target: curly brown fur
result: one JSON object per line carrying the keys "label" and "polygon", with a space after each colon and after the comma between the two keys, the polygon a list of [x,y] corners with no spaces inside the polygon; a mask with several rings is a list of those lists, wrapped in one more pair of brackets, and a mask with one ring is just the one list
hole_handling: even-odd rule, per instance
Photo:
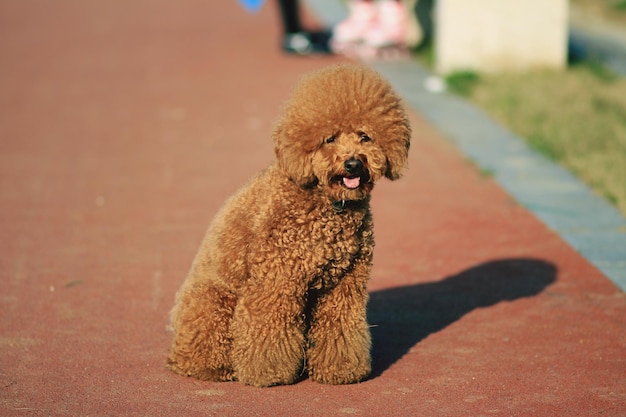
{"label": "curly brown fur", "polygon": [[215,381],[238,380],[248,385],[265,386],[294,383],[305,371],[315,381],[333,384],[356,383],[369,375],[371,338],[366,320],[367,283],[370,273],[374,243],[369,201],[373,185],[384,176],[395,181],[406,167],[411,133],[408,120],[398,97],[387,82],[371,69],[352,65],[341,65],[324,69],[304,78],[295,90],[273,132],[277,162],[261,173],[229,200],[211,224],[186,280],[177,294],[171,317],[174,336],[168,358],[168,367],[179,374]]}

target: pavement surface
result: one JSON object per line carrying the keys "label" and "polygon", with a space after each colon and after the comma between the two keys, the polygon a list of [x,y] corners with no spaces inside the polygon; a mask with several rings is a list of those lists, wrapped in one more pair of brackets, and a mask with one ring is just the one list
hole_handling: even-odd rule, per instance
{"label": "pavement surface", "polygon": [[261,389],[234,383],[210,383],[173,375],[163,367],[170,337],[167,329],[168,313],[209,221],[229,194],[272,160],[271,127],[296,80],[304,73],[343,60],[337,57],[305,58],[282,55],[279,50],[279,24],[274,2],[268,2],[258,14],[250,15],[235,2],[140,0],[129,2],[13,0],[0,3],[0,348],[0,416],[140,416],[215,415],[304,416],[359,415],[464,416],[626,416],[626,296],[611,280],[490,176],[484,176],[426,115],[412,104],[413,139],[408,173],[401,181],[380,183],[372,196],[377,242],[368,315],[372,325],[374,370],[367,382],[346,386],[323,386],[306,380],[290,386]]}

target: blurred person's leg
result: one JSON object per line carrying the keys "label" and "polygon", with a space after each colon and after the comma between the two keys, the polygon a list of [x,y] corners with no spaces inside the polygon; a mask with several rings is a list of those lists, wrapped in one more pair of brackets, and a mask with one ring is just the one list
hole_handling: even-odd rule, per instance
{"label": "blurred person's leg", "polygon": [[375,24],[364,34],[364,41],[367,45],[378,48],[395,45],[405,45],[406,37],[408,29],[408,13],[403,3],[398,0],[382,0],[377,3],[377,14]]}
{"label": "blurred person's leg", "polygon": [[310,32],[303,29],[301,24],[299,10],[299,5],[297,0],[278,0],[280,11],[283,31],[282,48],[285,52],[302,55],[315,54],[323,54],[330,53],[330,49],[328,45],[329,36],[322,32]]}
{"label": "blurred person's leg", "polygon": [[332,46],[336,52],[351,54],[349,49],[357,45],[363,41],[368,31],[372,29],[376,23],[377,15],[377,9],[373,0],[351,0],[348,4],[348,16],[333,29]]}
{"label": "blurred person's leg", "polygon": [[421,40],[422,34],[415,15],[416,0],[351,0],[348,4],[349,13],[347,18],[336,26],[333,32],[332,45],[334,51],[342,54],[358,56],[365,58],[374,58],[391,53],[391,56],[408,56],[408,48],[416,46]]}

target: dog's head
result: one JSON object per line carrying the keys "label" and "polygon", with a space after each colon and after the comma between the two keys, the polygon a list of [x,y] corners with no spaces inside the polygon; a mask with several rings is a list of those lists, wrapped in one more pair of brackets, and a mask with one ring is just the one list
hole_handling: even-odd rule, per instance
{"label": "dog's head", "polygon": [[334,201],[360,200],[366,198],[376,181],[383,177],[393,180],[398,179],[406,168],[411,132],[408,120],[399,98],[388,83],[374,71],[358,65],[340,65],[329,67],[305,77],[296,88],[273,132],[275,153],[280,167],[292,180],[304,187],[315,185],[323,187]]}

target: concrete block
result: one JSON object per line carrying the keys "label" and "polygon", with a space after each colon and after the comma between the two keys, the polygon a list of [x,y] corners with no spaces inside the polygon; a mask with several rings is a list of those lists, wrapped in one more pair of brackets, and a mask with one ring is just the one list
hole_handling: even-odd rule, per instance
{"label": "concrete block", "polygon": [[435,58],[436,72],[444,74],[460,70],[473,70],[481,72],[519,71],[537,68],[547,68],[560,69],[566,66],[568,29],[568,0],[437,0],[435,12]]}

